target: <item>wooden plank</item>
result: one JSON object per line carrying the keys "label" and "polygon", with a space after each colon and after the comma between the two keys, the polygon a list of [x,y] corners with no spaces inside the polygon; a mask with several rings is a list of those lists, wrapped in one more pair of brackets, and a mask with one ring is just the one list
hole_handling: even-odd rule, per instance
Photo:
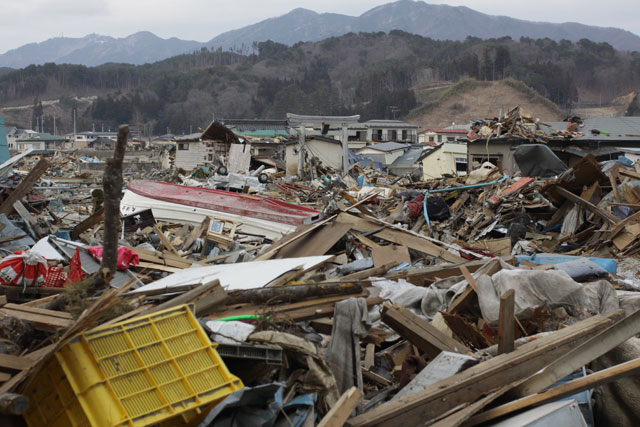
{"label": "wooden plank", "polygon": [[614,228],[610,231],[606,239],[607,240],[612,240],[626,225],[631,223],[640,221],[640,212],[636,212],[616,224]]}
{"label": "wooden plank", "polygon": [[478,291],[477,284],[475,279],[471,274],[468,268],[464,265],[462,265],[461,267],[460,265],[460,270],[470,286],[477,294]]}
{"label": "wooden plank", "polygon": [[616,179],[616,175],[615,173],[617,168],[613,167],[608,171],[608,175],[614,196],[615,200],[617,203],[621,203],[622,199],[618,190],[618,185]]}
{"label": "wooden plank", "polygon": [[3,307],[3,309],[8,309],[27,313],[31,313],[46,316],[68,320],[71,320],[72,318],[71,314],[65,312],[40,308],[36,306],[29,306],[22,304],[7,303]]}
{"label": "wooden plank", "polygon": [[510,397],[521,397],[539,392],[563,378],[595,359],[603,355],[609,351],[640,332],[640,311],[639,309],[619,322],[559,358],[540,372],[509,392]]}
{"label": "wooden plank", "polygon": [[362,280],[367,279],[371,277],[378,276],[384,276],[387,271],[397,266],[397,262],[391,262],[381,266],[368,269],[346,275],[342,277],[334,278],[327,280],[321,283],[342,283],[353,282]]}
{"label": "wooden plank", "polygon": [[304,239],[300,239],[285,246],[272,258],[275,259],[324,255],[332,247],[351,229],[351,225],[335,220],[327,224],[311,233]]}
{"label": "wooden plank", "polygon": [[[277,313],[272,316],[273,322],[283,322],[290,321],[297,322],[311,320],[323,317],[332,317],[334,314],[335,306],[335,302],[329,302],[331,303],[318,304],[309,307]],[[377,297],[372,298],[366,298],[366,304],[369,307],[382,303],[384,299]],[[357,295],[357,294],[350,297],[366,297],[366,294]]]}
{"label": "wooden plank", "polygon": [[355,387],[352,387],[345,392],[327,414],[322,418],[317,427],[342,427],[351,414],[354,410],[360,398],[363,396],[362,391]]}
{"label": "wooden plank", "polygon": [[372,369],[370,368],[374,366],[375,359],[374,361],[375,355],[375,344],[371,343],[366,344],[365,355],[363,366],[366,369]]}
{"label": "wooden plank", "polygon": [[503,394],[509,387],[504,387],[501,389],[491,393],[479,400],[441,419],[435,423],[430,425],[430,427],[456,427],[461,425],[477,412],[481,410]]}
{"label": "wooden plank", "polygon": [[510,289],[500,297],[499,327],[498,348],[498,354],[511,353],[515,348],[514,340],[515,338],[514,306],[515,298],[515,293],[514,289]]}
{"label": "wooden plank", "polygon": [[211,311],[214,306],[223,304],[226,299],[226,292],[222,288],[218,279],[206,283],[171,299],[150,309],[146,314],[151,313],[185,304],[196,304],[195,313],[198,316],[203,316],[207,310]]}
{"label": "wooden plank", "polygon": [[308,225],[298,227],[295,232],[286,235],[275,243],[265,252],[254,259],[255,261],[271,259],[281,248],[286,246],[303,237],[336,218],[336,214],[309,227]]}
{"label": "wooden plank", "polygon": [[69,235],[73,239],[77,239],[80,234],[92,227],[104,219],[104,206],[74,227]]}
{"label": "wooden plank", "polygon": [[[447,312],[452,313],[457,313],[469,305],[477,295],[471,283],[456,299],[452,301],[447,309]],[[500,270],[501,268],[499,261],[494,259],[477,270],[480,274],[484,274],[491,275]],[[461,265],[459,270],[462,271]]]}
{"label": "wooden plank", "polygon": [[559,186],[555,186],[555,191],[559,194],[563,196],[567,199],[594,213],[608,223],[614,225],[618,223],[619,219],[613,215],[599,208],[590,202],[563,188]]}
{"label": "wooden plank", "polygon": [[[323,298],[295,303],[270,306],[253,306],[245,307],[235,310],[229,310],[222,312],[217,312],[206,316],[213,320],[219,319],[224,317],[240,315],[264,315],[269,316],[274,322],[285,321],[297,321],[310,320],[322,317],[330,317],[334,314],[335,303],[342,300],[354,297],[367,297],[364,293]],[[384,300],[377,298],[367,298],[366,303],[368,307],[380,303]]]}
{"label": "wooden plank", "polygon": [[400,245],[404,245],[419,252],[436,257],[441,258],[447,261],[457,263],[464,262],[465,259],[448,251],[447,249],[439,246],[421,237],[415,236],[411,234],[392,229],[384,229],[374,235],[374,236]]}
{"label": "wooden plank", "polygon": [[377,196],[377,194],[372,194],[366,197],[359,202],[345,191],[340,194],[346,201],[350,203],[350,206],[345,209],[345,212],[349,210],[354,208],[364,215],[369,216],[373,216],[373,214],[362,205],[366,203]]}
{"label": "wooden plank", "polygon": [[20,183],[12,193],[0,205],[0,212],[9,215],[14,208],[15,202],[20,201],[31,189],[50,166],[50,162],[46,158],[41,158],[39,162],[35,165],[26,177],[24,177]]}
{"label": "wooden plank", "polygon": [[354,237],[362,243],[371,248],[376,248],[381,246],[370,239],[359,233],[353,233]]}
{"label": "wooden plank", "polygon": [[[16,310],[7,308],[8,304],[0,309],[0,316],[7,317],[14,317],[31,323],[36,329],[50,332],[54,332],[60,329],[67,328],[72,324],[71,320],[56,316],[34,312],[31,312],[23,310]],[[33,307],[24,307],[27,308],[35,308]],[[52,310],[44,310],[48,312]]]}
{"label": "wooden plank", "polygon": [[353,229],[365,233],[380,229],[381,226],[387,227],[373,234],[374,236],[393,243],[406,246],[419,252],[438,257],[450,262],[459,263],[463,263],[467,260],[450,252],[446,249],[433,243],[426,237],[405,230],[401,231],[382,221],[373,222],[372,220],[360,218],[346,213],[342,213],[338,216],[341,222],[350,223]]}
{"label": "wooden plank", "polygon": [[20,304],[22,307],[29,306],[36,307],[47,304],[52,301],[59,297],[56,293],[55,295],[49,295],[49,296],[30,301]]}
{"label": "wooden plank", "polygon": [[183,270],[183,268],[176,267],[172,267],[165,265],[147,262],[139,262],[139,264],[134,267],[139,268],[145,268],[162,271],[173,273],[178,272]]}
{"label": "wooden plank", "polygon": [[640,173],[632,171],[622,168],[621,167],[618,171],[619,174],[623,176],[632,178],[638,180],[640,180]]}
{"label": "wooden plank", "polygon": [[35,361],[37,361],[41,359],[44,355],[48,353],[55,348],[56,344],[51,344],[31,352],[24,355],[23,357],[30,360]]}
{"label": "wooden plank", "polygon": [[499,355],[457,374],[433,384],[423,390],[384,404],[368,412],[350,419],[349,423],[353,426],[379,426],[388,425],[401,418],[406,425],[417,425],[437,417],[461,404],[476,400],[490,390],[506,386],[538,371],[571,348],[609,326],[613,321],[606,317],[597,315],[523,345],[511,353]]}
{"label": "wooden plank", "polygon": [[13,208],[24,221],[26,225],[28,230],[38,239],[42,238],[42,234],[39,231],[37,224],[37,222],[20,200],[19,200],[14,203]]}
{"label": "wooden plank", "polygon": [[382,321],[393,329],[400,335],[416,346],[431,358],[435,358],[441,351],[447,351],[461,353],[468,353],[469,349],[452,338],[446,335],[429,323],[429,322],[403,307],[386,303],[382,309]]}
{"label": "wooden plank", "polygon": [[177,256],[172,254],[152,251],[126,246],[131,250],[135,252],[139,257],[141,261],[146,261],[151,262],[157,264],[165,265],[173,267],[182,268],[187,268],[191,266],[195,262],[191,260]]}
{"label": "wooden plank", "polygon": [[23,357],[5,354],[0,354],[0,368],[10,369],[17,370],[23,370],[28,368],[32,365],[33,361],[30,360]]}
{"label": "wooden plank", "polygon": [[385,246],[378,246],[372,249],[372,254],[375,267],[380,267],[390,262],[394,262],[399,265],[403,263],[411,264],[411,260],[408,248],[406,246],[390,245]]}
{"label": "wooden plank", "polygon": [[203,233],[204,233],[208,230],[211,219],[208,217],[206,217],[199,226],[193,228],[193,229],[187,238],[182,246],[183,250],[188,250],[198,238],[202,237]]}
{"label": "wooden plank", "polygon": [[173,246],[170,241],[164,234],[157,225],[153,225],[153,229],[156,234],[160,239],[165,249],[168,250],[177,256],[180,256],[178,252]]}
{"label": "wooden plank", "polygon": [[467,425],[471,426],[480,424],[491,420],[526,408],[535,405],[539,405],[561,399],[598,386],[604,384],[614,381],[625,376],[636,375],[640,372],[640,357],[630,361],[602,370],[578,379],[557,386],[542,392],[519,399],[488,410],[471,418]]}

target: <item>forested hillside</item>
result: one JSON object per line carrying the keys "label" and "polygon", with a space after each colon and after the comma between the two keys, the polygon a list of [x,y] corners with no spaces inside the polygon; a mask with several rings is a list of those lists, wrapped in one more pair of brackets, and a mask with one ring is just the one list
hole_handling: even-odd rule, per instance
{"label": "forested hillside", "polygon": [[[486,40],[468,38],[464,41],[438,41],[398,31],[387,33],[349,34],[312,43],[299,43],[291,47],[268,41],[256,45],[259,54],[250,55],[206,49],[147,65],[108,64],[97,67],[47,64],[29,67],[0,76],[0,106],[34,105],[39,114],[40,101],[59,99],[58,131],[70,131],[71,110],[78,107],[80,127],[100,126],[111,127],[124,122],[163,134],[168,127],[172,133],[185,132],[207,124],[213,118],[283,118],[286,112],[309,114],[361,114],[363,120],[371,118],[401,118],[427,112],[429,107],[419,95],[426,88],[454,83],[466,79],[481,81],[518,80],[565,111],[579,103],[606,102],[640,87],[640,54],[617,51],[607,44],[582,40],[578,42],[506,38]],[[93,103],[78,103],[73,97],[98,96]],[[500,108],[500,98],[496,95],[496,110]],[[13,121],[30,119],[24,114]],[[49,115],[46,104],[41,114]],[[46,116],[45,123],[53,123]]]}

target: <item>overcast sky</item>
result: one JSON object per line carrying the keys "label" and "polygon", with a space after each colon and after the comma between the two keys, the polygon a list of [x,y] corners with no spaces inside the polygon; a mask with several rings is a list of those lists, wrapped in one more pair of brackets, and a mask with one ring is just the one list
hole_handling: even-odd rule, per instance
{"label": "overcast sky", "polygon": [[[382,0],[235,0],[231,1],[207,0],[152,1],[148,0],[2,0],[2,23],[0,27],[0,54],[30,42],[39,42],[56,36],[79,37],[92,33],[121,37],[143,30],[150,31],[164,38],[175,37],[200,41],[207,41],[220,33],[254,23],[267,18],[284,14],[298,6],[316,11],[358,15],[376,6],[391,2]],[[427,2],[459,6],[463,5],[484,13],[537,21],[558,22],[569,21],[592,25],[617,27],[628,30],[640,35],[640,0],[454,0]]]}

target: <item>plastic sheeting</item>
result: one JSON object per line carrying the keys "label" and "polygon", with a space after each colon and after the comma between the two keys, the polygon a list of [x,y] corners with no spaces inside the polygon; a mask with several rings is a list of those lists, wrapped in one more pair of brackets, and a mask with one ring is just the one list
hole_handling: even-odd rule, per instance
{"label": "plastic sheeting", "polygon": [[562,263],[556,264],[554,269],[563,271],[569,275],[573,280],[580,281],[585,281],[603,278],[609,276],[609,272],[597,264],[587,259],[581,258]]}
{"label": "plastic sheeting", "polygon": [[593,315],[598,313],[607,314],[620,308],[615,290],[609,282],[603,281],[594,282],[583,285],[576,282],[563,271],[509,270],[503,270],[496,273],[491,277],[483,275],[477,279],[478,299],[483,318],[491,326],[497,326],[499,317],[500,296],[504,294],[511,289],[515,290],[515,315],[520,319],[526,319],[531,317],[537,307],[545,306],[551,309],[563,307],[571,314],[575,316],[582,314]]}
{"label": "plastic sheeting", "polygon": [[545,145],[539,144],[525,144],[519,146],[514,153],[514,158],[523,176],[538,177],[549,177],[558,176],[568,169],[568,168],[553,152],[550,148]]}
{"label": "plastic sheeting", "polygon": [[283,385],[278,383],[270,383],[251,388],[246,387],[231,394],[212,409],[197,427],[243,427],[247,426],[264,427],[281,427],[288,426],[300,427],[312,412],[316,398],[316,394],[308,394],[300,396],[285,404],[283,400]]}

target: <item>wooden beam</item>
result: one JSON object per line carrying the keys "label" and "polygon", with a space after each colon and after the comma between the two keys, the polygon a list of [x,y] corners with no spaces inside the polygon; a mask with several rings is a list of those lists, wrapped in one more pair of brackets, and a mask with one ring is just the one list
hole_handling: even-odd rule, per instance
{"label": "wooden beam", "polygon": [[302,229],[299,232],[298,230],[303,227],[299,227],[295,232],[286,235],[273,244],[269,249],[262,254],[253,259],[254,261],[265,260],[271,259],[281,248],[305,236],[315,230],[321,227],[325,224],[333,220],[336,216],[336,214],[315,224],[310,227]]}
{"label": "wooden beam", "polygon": [[153,229],[155,233],[160,239],[165,249],[180,257],[180,255],[176,249],[175,249],[170,241],[164,234],[156,224],[153,224]]}
{"label": "wooden beam", "polygon": [[67,328],[73,323],[68,313],[15,304],[5,304],[0,310],[0,317],[14,317],[32,324],[35,329],[50,332],[55,332],[61,329]]}
{"label": "wooden beam", "polygon": [[337,284],[320,284],[298,285],[291,285],[285,286],[231,291],[227,292],[228,298],[225,304],[230,305],[246,303],[255,304],[260,304],[280,302],[290,302],[333,295],[342,295],[362,293],[362,286],[354,283],[339,283]]}
{"label": "wooden beam", "polygon": [[615,199],[617,203],[621,203],[622,199],[618,190],[618,184],[617,186],[616,176],[615,172],[617,168],[615,167],[613,168],[612,168],[608,171],[608,175],[614,196]]}
{"label": "wooden beam", "polygon": [[92,227],[104,219],[104,206],[74,227],[69,235],[73,239],[77,239],[80,234]]}
{"label": "wooden beam", "polygon": [[374,276],[383,276],[391,269],[397,266],[399,264],[396,262],[391,262],[383,265],[379,267],[375,267],[368,269],[356,272],[346,275],[342,277],[334,278],[327,280],[321,283],[338,283],[355,282],[360,280],[367,279]]}
{"label": "wooden beam", "polygon": [[620,220],[613,215],[599,208],[590,202],[571,192],[559,186],[555,186],[555,191],[559,194],[563,196],[567,199],[594,213],[601,218],[606,222],[612,225],[617,224]]}
{"label": "wooden beam", "polygon": [[512,288],[500,297],[499,326],[498,349],[498,354],[511,353],[515,348],[514,340],[515,338],[514,306],[515,300],[515,291]]}
{"label": "wooden beam", "polygon": [[42,238],[42,234],[39,231],[36,220],[22,203],[20,200],[19,200],[14,203],[13,208],[24,221],[27,228],[36,239]]}
{"label": "wooden beam", "polygon": [[557,386],[539,393],[525,397],[491,409],[472,417],[466,425],[471,426],[487,422],[488,421],[534,405],[539,405],[561,399],[565,397],[573,395],[582,391],[594,388],[600,385],[615,381],[619,378],[639,373],[640,371],[640,357],[632,360],[597,372],[575,380]]}
{"label": "wooden beam", "polygon": [[513,352],[497,356],[450,377],[437,382],[423,390],[384,404],[368,412],[350,419],[349,423],[353,426],[379,426],[388,425],[401,418],[404,425],[417,425],[429,420],[434,419],[461,404],[474,401],[484,395],[487,391],[504,387],[536,372],[550,363],[560,355],[584,340],[601,331],[612,324],[612,320],[599,314],[577,323],[521,346]]}
{"label": "wooden beam", "polygon": [[145,312],[145,314],[151,313],[185,304],[195,304],[195,314],[200,317],[210,313],[214,307],[222,305],[226,300],[227,296],[218,279],[216,279],[197,287],[156,306]]}
{"label": "wooden beam", "polygon": [[12,355],[4,354],[0,354],[0,368],[10,369],[15,370],[23,370],[29,368],[34,362],[30,360],[22,357]]}
{"label": "wooden beam", "polygon": [[409,310],[403,307],[386,303],[382,309],[382,321],[393,329],[400,335],[416,346],[422,351],[429,355],[429,357],[434,358],[442,351],[447,351],[461,353],[465,353],[470,352],[468,348],[440,331],[424,319],[416,315]]}
{"label": "wooden beam", "polygon": [[461,425],[473,415],[481,410],[503,394],[507,387],[503,387],[503,388],[491,393],[479,400],[449,415],[430,425],[430,427],[456,427]]}
{"label": "wooden beam", "polygon": [[460,265],[460,270],[470,286],[477,294],[478,291],[477,284],[475,279],[472,275],[469,270],[465,265]]}
{"label": "wooden beam", "polygon": [[342,427],[353,411],[362,395],[362,391],[355,387],[352,387],[345,392],[327,414],[322,418],[317,427]]}
{"label": "wooden beam", "polygon": [[539,392],[575,371],[584,365],[601,356],[640,332],[640,309],[622,320],[559,358],[541,372],[535,375],[508,393],[511,398],[524,396]]}
{"label": "wooden beam", "polygon": [[20,183],[0,206],[0,214],[3,213],[7,215],[11,213],[15,202],[20,201],[31,189],[50,166],[50,162],[46,158],[42,158],[32,169],[26,177],[24,177]]}
{"label": "wooden beam", "polygon": [[639,173],[622,168],[621,167],[618,171],[618,174],[638,180],[640,179],[640,173]]}
{"label": "wooden beam", "polygon": [[[374,236],[393,243],[406,246],[419,252],[436,257],[455,263],[463,263],[467,261],[463,258],[450,252],[445,248],[437,245],[425,237],[409,231],[396,229],[390,224],[371,218],[362,218],[342,212],[338,217],[341,222],[351,224],[353,229],[365,233],[380,230],[374,233]],[[381,225],[384,228],[380,231]]]}

